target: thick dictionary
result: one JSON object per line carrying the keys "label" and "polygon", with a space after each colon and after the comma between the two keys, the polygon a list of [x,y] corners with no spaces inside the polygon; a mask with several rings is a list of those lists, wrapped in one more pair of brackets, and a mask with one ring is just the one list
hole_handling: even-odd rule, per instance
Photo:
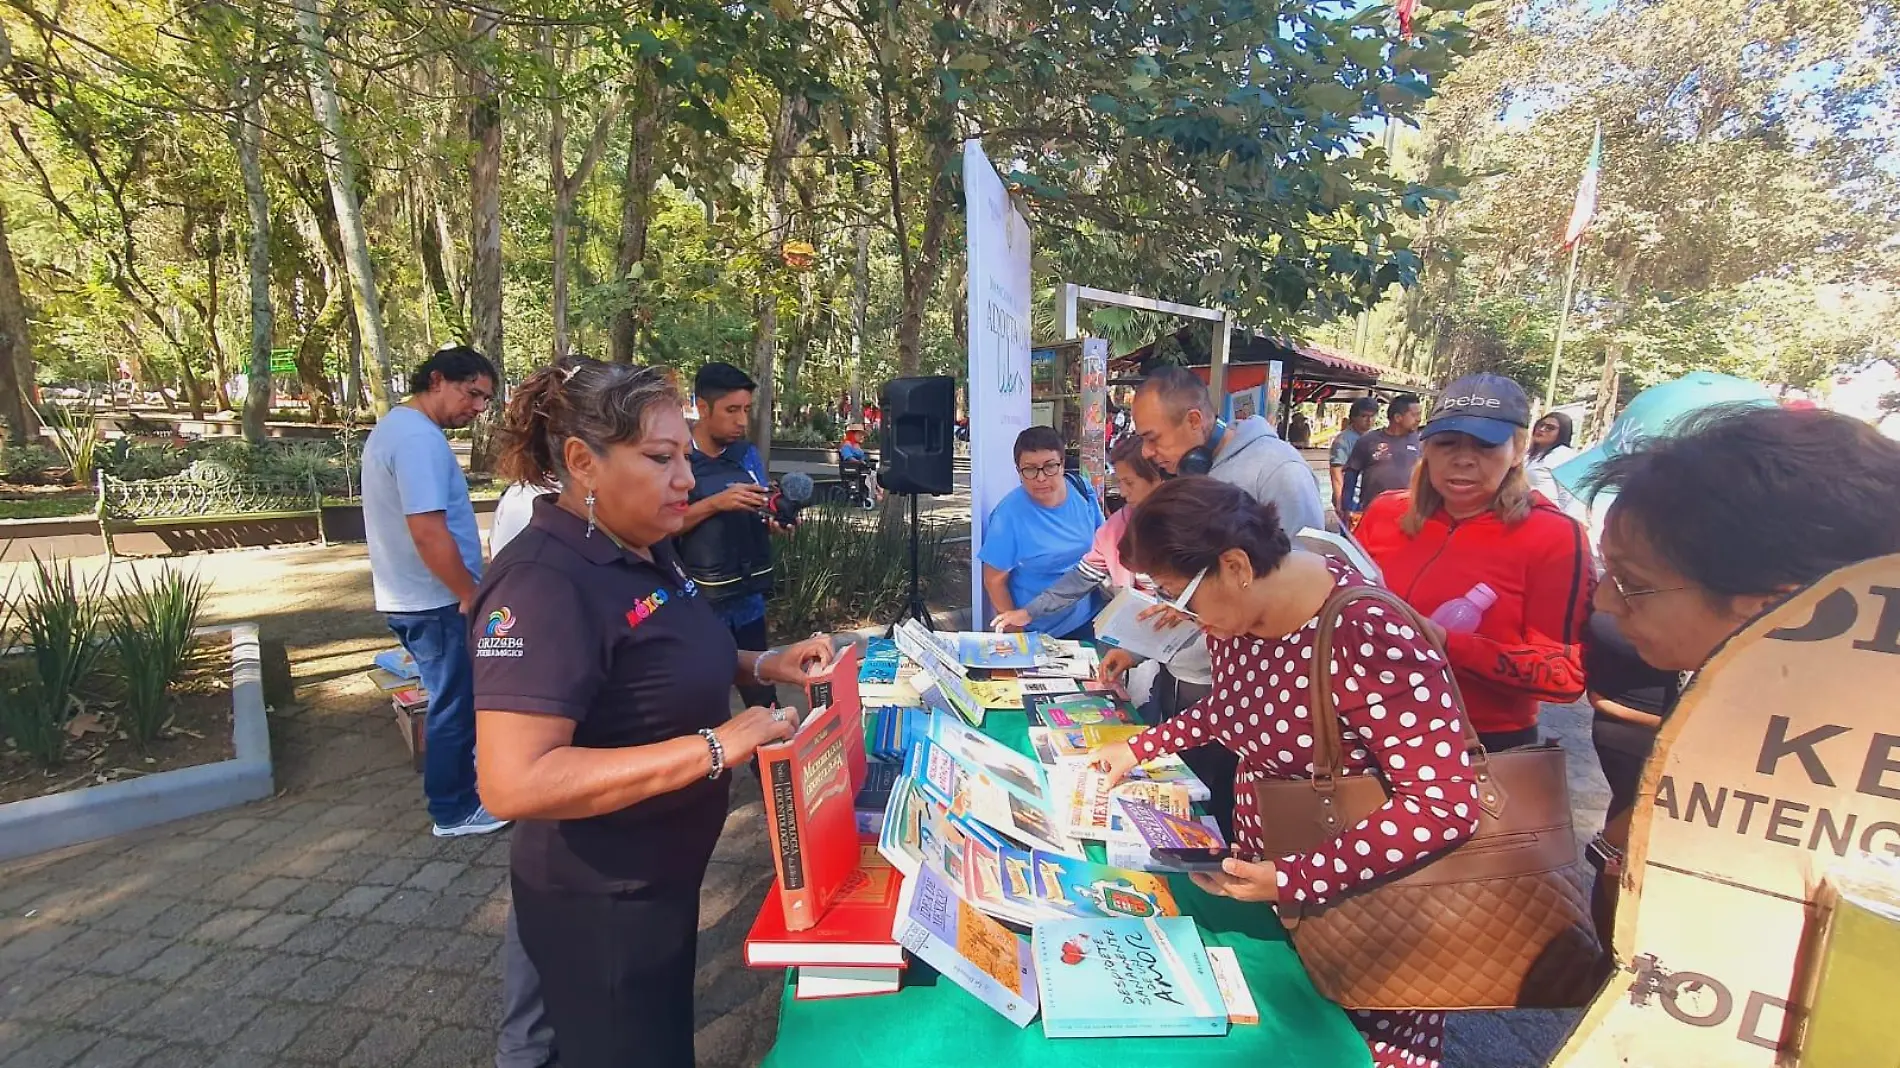
{"label": "thick dictionary", "polygon": [[858,656],[854,646],[842,653],[826,678],[811,684],[813,710],[792,738],[758,749],[759,771],[764,787],[764,809],[787,931],[811,929],[858,866],[858,841],[853,801],[865,782],[867,769],[858,690]]}

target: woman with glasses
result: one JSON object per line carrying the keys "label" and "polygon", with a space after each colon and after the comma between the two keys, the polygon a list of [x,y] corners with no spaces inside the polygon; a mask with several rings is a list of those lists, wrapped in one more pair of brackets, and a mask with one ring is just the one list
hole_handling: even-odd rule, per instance
{"label": "woman with glasses", "polygon": [[515,391],[503,429],[502,472],[513,481],[560,488],[535,500],[529,525],[494,559],[471,613],[479,791],[489,810],[517,822],[512,842],[511,885],[520,942],[538,973],[560,1063],[575,1068],[693,1064],[693,995],[701,883],[727,817],[730,769],[751,759],[757,747],[791,735],[798,719],[790,710],[754,707],[732,716],[728,697],[735,682],[798,684],[831,659],[829,639],[817,638],[779,650],[744,652],[685,570],[673,540],[683,525],[692,482],[691,441],[678,394],[658,371],[586,360],[534,374]]}
{"label": "woman with glasses", "polygon": [[[1900,445],[1856,419],[1826,411],[1727,405],[1696,414],[1634,452],[1606,459],[1582,479],[1586,495],[1611,495],[1603,536],[1604,575],[1594,600],[1599,613],[1649,668],[1668,673],[1694,672],[1733,634],[1784,597],[1847,564],[1900,551]],[[1677,687],[1668,687],[1650,708],[1624,709],[1607,724],[1601,704],[1595,726],[1596,744],[1612,787],[1635,799],[1636,781]],[[1629,819],[1615,810],[1589,853],[1601,872],[1597,893],[1599,930],[1612,912]],[[1608,690],[1611,680],[1592,677],[1592,690]]]}
{"label": "woman with glasses", "polygon": [[[1264,856],[1254,782],[1311,777],[1314,749],[1307,701],[1321,611],[1339,588],[1369,584],[1347,564],[1293,548],[1272,503],[1259,504],[1235,486],[1204,478],[1184,478],[1162,485],[1135,513],[1121,547],[1124,559],[1149,574],[1178,610],[1200,622],[1207,634],[1213,669],[1213,692],[1192,709],[1096,753],[1096,764],[1118,779],[1140,761],[1218,743],[1238,756],[1233,857],[1216,872],[1191,876],[1207,892],[1248,902],[1322,904],[1367,883],[1397,873],[1451,848],[1475,831],[1477,806],[1460,715],[1446,665],[1422,633],[1384,605],[1364,600],[1350,602],[1333,622],[1332,698],[1344,728],[1346,775],[1379,775],[1390,789],[1388,804],[1308,854]],[[1377,1068],[1432,1068],[1443,1052],[1443,1013],[1353,1011]]]}
{"label": "woman with glasses", "polygon": [[[1012,619],[1019,606],[1026,608],[1078,564],[1090,550],[1096,532],[1103,522],[1099,507],[1081,480],[1065,477],[1062,439],[1052,427],[1032,426],[1020,432],[1012,451],[1021,483],[996,504],[986,520],[979,557],[983,568],[983,584],[997,617]],[[1060,611],[1038,616],[1032,625],[1036,630],[1061,638],[1092,638],[1093,597],[1082,597]]]}
{"label": "woman with glasses", "polygon": [[1573,443],[1574,425],[1570,415],[1560,411],[1552,411],[1539,418],[1532,429],[1530,448],[1526,460],[1526,473],[1531,487],[1549,499],[1567,514],[1581,521],[1587,521],[1587,510],[1552,475],[1555,469],[1579,454]]}
{"label": "woman with glasses", "polygon": [[1355,535],[1382,571],[1386,586],[1427,617],[1451,600],[1478,592],[1476,601],[1491,600],[1474,628],[1441,636],[1459,681],[1471,719],[1487,749],[1499,750],[1537,742],[1539,702],[1569,703],[1585,692],[1580,647],[1595,575],[1584,528],[1529,485],[1525,469],[1530,435],[1530,401],[1520,386],[1504,376],[1480,374],[1459,379],[1446,388],[1421,434],[1421,455],[1408,490],[1385,493],[1370,504]]}

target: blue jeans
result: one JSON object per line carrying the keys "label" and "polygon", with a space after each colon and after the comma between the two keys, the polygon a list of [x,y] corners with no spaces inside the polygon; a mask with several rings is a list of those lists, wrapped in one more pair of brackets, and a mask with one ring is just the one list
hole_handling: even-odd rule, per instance
{"label": "blue jeans", "polygon": [[456,604],[423,612],[390,614],[386,618],[391,630],[416,662],[422,684],[430,696],[425,725],[426,738],[423,783],[429,814],[437,825],[446,826],[464,821],[478,806],[474,760],[475,720],[472,696],[472,673],[466,620]]}

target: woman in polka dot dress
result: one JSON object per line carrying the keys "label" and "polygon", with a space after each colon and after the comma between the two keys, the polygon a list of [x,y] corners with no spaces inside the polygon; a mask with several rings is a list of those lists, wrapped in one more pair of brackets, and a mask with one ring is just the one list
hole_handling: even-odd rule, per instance
{"label": "woman in polka dot dress", "polygon": [[[1131,521],[1122,556],[1147,573],[1206,631],[1215,675],[1211,695],[1187,712],[1097,753],[1097,763],[1118,778],[1140,761],[1217,742],[1239,755],[1234,853],[1220,872],[1193,877],[1207,891],[1245,901],[1323,903],[1366,882],[1417,864],[1474,833],[1477,792],[1469,771],[1460,719],[1444,662],[1421,634],[1383,605],[1362,599],[1348,605],[1335,625],[1331,671],[1334,704],[1344,725],[1347,774],[1382,774],[1392,793],[1387,805],[1310,853],[1264,858],[1252,782],[1311,776],[1313,743],[1307,702],[1319,611],[1338,588],[1368,583],[1349,566],[1292,548],[1271,504],[1257,504],[1241,490],[1209,479],[1188,477],[1157,489]],[[1436,1068],[1443,1046],[1443,1013],[1353,1011],[1378,1068]]]}

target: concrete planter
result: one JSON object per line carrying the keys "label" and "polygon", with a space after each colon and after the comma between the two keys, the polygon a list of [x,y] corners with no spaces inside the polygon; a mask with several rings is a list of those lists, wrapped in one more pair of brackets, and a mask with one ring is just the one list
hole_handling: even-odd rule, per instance
{"label": "concrete planter", "polygon": [[232,695],[234,758],[0,805],[0,861],[87,842],[269,797],[275,790],[264,694],[258,629],[255,624],[243,623],[225,627],[204,628],[199,635],[230,634]]}

